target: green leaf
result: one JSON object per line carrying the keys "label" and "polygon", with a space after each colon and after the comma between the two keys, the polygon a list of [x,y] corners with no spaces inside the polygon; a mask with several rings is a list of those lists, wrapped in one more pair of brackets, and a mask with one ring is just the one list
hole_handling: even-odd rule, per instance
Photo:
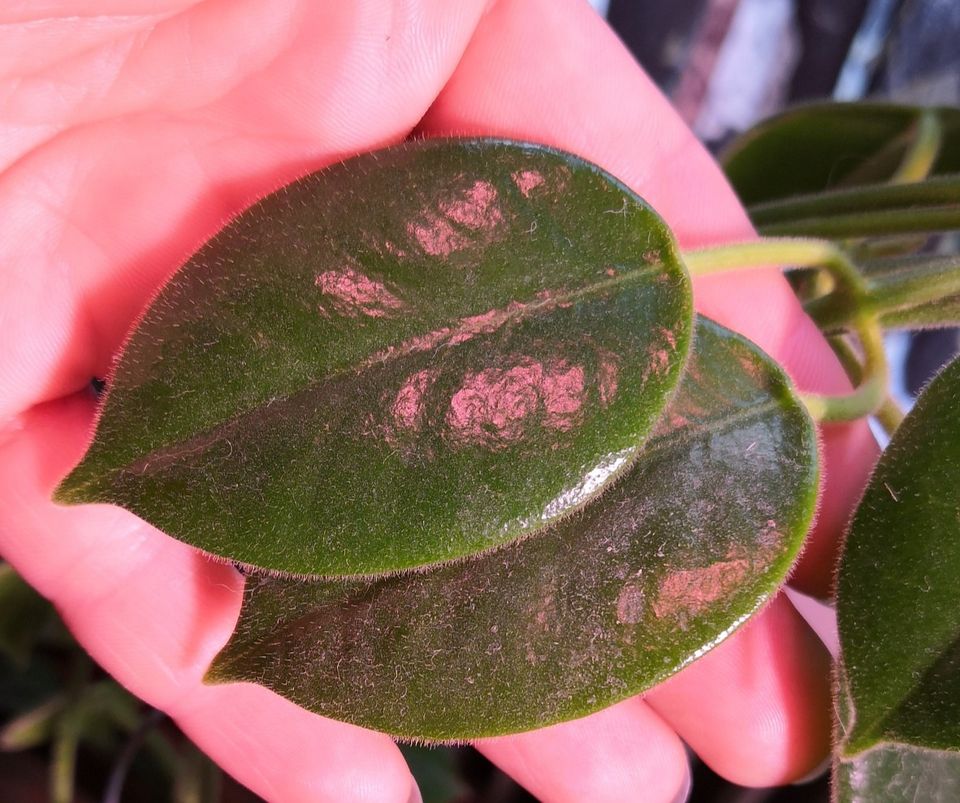
{"label": "green leaf", "polygon": [[838,616],[842,655],[841,693],[849,710],[844,723],[843,756],[852,756],[877,744],[892,742],[934,749],[960,749],[960,564],[960,376],[960,361],[956,361],[933,380],[895,435],[881,459],[853,519],[840,566],[838,578]]}
{"label": "green leaf", "polygon": [[628,466],[678,383],[692,330],[691,288],[670,230],[639,197],[593,165],[544,147],[488,140],[433,140],[404,145],[354,159],[286,187],[252,207],[201,249],[159,294],[130,339],[111,378],[92,448],[55,493],[59,502],[110,502],[124,506],[173,536],[209,552],[258,567],[305,575],[373,575],[446,561],[510,542],[577,510]]}
{"label": "green leaf", "polygon": [[953,255],[940,256],[918,255],[864,261],[858,266],[866,279],[884,326],[888,328],[917,328],[956,325],[960,323],[960,257]]}
{"label": "green leaf", "polygon": [[256,576],[249,578],[237,629],[208,672],[209,682],[250,681],[260,683],[314,712],[406,737],[433,740],[455,740],[521,731],[584,715],[651,687],[719,643],[768,599],[785,577],[810,523],[817,487],[816,448],[813,426],[779,368],[748,342],[713,323],[700,320],[695,350],[677,395],[641,455],[624,477],[590,505],[544,532],[473,559],[375,581],[299,580]]}
{"label": "green leaf", "polygon": [[749,211],[754,224],[766,235],[815,236],[842,238],[875,236],[887,238],[896,235],[938,232],[960,228],[960,177],[951,175],[900,185],[884,185],[835,190],[753,206]]}
{"label": "green leaf", "polygon": [[28,662],[33,649],[47,627],[56,617],[53,606],[24,581],[9,564],[0,564],[0,651],[5,653],[20,666],[25,666]]}
{"label": "green leaf", "polygon": [[895,310],[881,316],[882,325],[888,329],[913,329],[934,328],[960,325],[960,295],[953,295],[937,301]]}
{"label": "green leaf", "polygon": [[867,290],[865,298],[854,300],[844,293],[830,293],[817,297],[805,304],[806,310],[823,330],[835,331],[852,326],[859,312],[868,309],[878,313],[885,328],[917,328],[943,326],[960,324],[960,256],[899,255],[894,257],[859,261],[858,267],[865,280]]}
{"label": "green leaf", "polygon": [[782,223],[797,227],[807,225],[807,221],[868,212],[884,212],[901,214],[910,210],[935,210],[960,206],[960,176],[950,175],[907,184],[871,186],[829,190],[820,193],[785,199],[751,207],[751,218],[758,226],[770,228]]}
{"label": "green leaf", "polygon": [[933,116],[939,130],[938,146],[929,171],[932,176],[960,172],[960,110],[944,107],[928,109],[890,104],[868,103],[843,104],[827,103],[798,107],[764,121],[732,142],[721,156],[725,171],[742,201],[749,206],[836,188],[885,183],[895,178],[907,155],[925,131],[924,116]]}
{"label": "green leaf", "polygon": [[960,255],[939,256],[923,255],[912,257],[891,258],[862,263],[860,267],[868,282],[886,328],[916,328],[960,325]]}
{"label": "green leaf", "polygon": [[838,803],[952,803],[960,799],[960,754],[928,750],[900,744],[881,746],[853,758],[837,763],[833,775],[834,798]]}
{"label": "green leaf", "polygon": [[758,230],[765,236],[816,237],[830,239],[844,239],[870,237],[886,237],[905,234],[945,232],[960,228],[960,205],[861,212],[832,215],[828,214],[776,224],[758,225]]}

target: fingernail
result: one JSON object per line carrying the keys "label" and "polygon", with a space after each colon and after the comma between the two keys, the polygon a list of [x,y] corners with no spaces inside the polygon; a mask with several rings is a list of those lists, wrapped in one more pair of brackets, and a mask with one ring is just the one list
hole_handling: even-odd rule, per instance
{"label": "fingernail", "polygon": [[830,769],[832,760],[832,756],[827,756],[827,758],[822,762],[811,772],[791,784],[793,786],[799,786],[814,781],[823,775],[826,771]]}
{"label": "fingernail", "polygon": [[687,803],[692,789],[692,774],[688,762],[687,769],[684,783],[671,803]]}
{"label": "fingernail", "polygon": [[411,779],[411,791],[408,799],[408,803],[423,803],[423,799],[417,783],[412,777]]}

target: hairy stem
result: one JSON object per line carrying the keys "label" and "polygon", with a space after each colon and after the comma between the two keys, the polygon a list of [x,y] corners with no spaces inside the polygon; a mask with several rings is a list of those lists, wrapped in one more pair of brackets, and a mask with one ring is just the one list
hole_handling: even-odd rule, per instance
{"label": "hairy stem", "polygon": [[859,336],[864,350],[864,370],[862,380],[851,393],[840,395],[798,394],[814,419],[820,421],[843,421],[857,419],[875,412],[881,405],[885,397],[888,378],[888,372],[878,315],[862,303],[869,291],[864,278],[841,249],[829,241],[801,238],[766,239],[700,249],[684,253],[683,258],[692,275],[699,276],[740,269],[766,266],[821,267],[830,272],[836,283],[838,293],[843,293],[858,312],[852,326]]}
{"label": "hairy stem", "polygon": [[851,393],[842,395],[799,394],[814,420],[826,422],[833,422],[854,420],[874,413],[882,406],[887,393],[888,371],[879,319],[874,313],[864,313],[856,323],[855,328],[859,336],[864,352],[863,378]]}
{"label": "hairy stem", "polygon": [[[836,355],[851,382],[856,385],[860,382],[864,371],[864,367],[858,355],[846,335],[835,335],[827,338],[828,342]],[[875,417],[887,436],[891,438],[905,417],[905,413],[895,399],[887,392],[880,406],[875,412]]]}
{"label": "hairy stem", "polygon": [[888,394],[874,415],[887,436],[891,438],[905,418],[905,413],[896,400]]}
{"label": "hairy stem", "polygon": [[950,256],[889,260],[894,268],[883,271],[884,261],[863,264],[867,288],[863,297],[854,304],[847,294],[831,293],[814,298],[805,304],[805,309],[822,329],[832,330],[848,327],[862,310],[870,310],[881,316],[887,313],[915,308],[960,294],[960,257]]}

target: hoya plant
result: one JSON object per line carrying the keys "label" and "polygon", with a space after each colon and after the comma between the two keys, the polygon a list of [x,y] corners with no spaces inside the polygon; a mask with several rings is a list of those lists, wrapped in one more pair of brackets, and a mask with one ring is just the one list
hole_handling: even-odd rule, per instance
{"label": "hoya plant", "polygon": [[[613,176],[576,156],[535,144],[489,139],[426,139],[367,154],[302,179],[259,201],[198,250],[160,291],[131,334],[106,384],[94,437],[85,456],[54,492],[62,504],[106,502],[123,506],[177,539],[236,565],[248,578],[237,630],[206,672],[208,683],[257,682],[311,711],[415,741],[442,743],[519,732],[586,715],[653,686],[694,661],[737,629],[783,586],[815,515],[819,474],[815,423],[873,417],[894,437],[853,519],[837,580],[842,654],[837,664],[834,793],[838,800],[954,800],[960,791],[960,509],[960,363],[940,374],[906,420],[889,395],[883,330],[960,322],[960,263],[945,232],[960,228],[960,111],[869,105],[808,107],[774,118],[734,143],[724,157],[728,174],[764,238],[750,242],[684,252],[657,212]],[[779,264],[849,371],[855,389],[839,397],[798,393],[779,365],[746,339],[693,311],[691,276]]]}

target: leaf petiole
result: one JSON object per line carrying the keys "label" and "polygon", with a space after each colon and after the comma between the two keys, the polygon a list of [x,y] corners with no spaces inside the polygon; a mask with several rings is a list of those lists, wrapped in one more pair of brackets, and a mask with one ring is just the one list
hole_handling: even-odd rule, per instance
{"label": "leaf petiole", "polygon": [[916,124],[913,141],[899,166],[890,181],[895,184],[903,184],[921,181],[929,175],[940,152],[943,140],[943,129],[936,110],[925,108]]}
{"label": "leaf petiole", "polygon": [[850,394],[837,395],[798,394],[814,419],[823,422],[834,422],[855,420],[877,412],[882,406],[886,397],[888,372],[879,319],[875,313],[863,313],[856,322],[855,329],[860,339],[864,354],[863,379]]}
{"label": "leaf petiole", "polygon": [[869,309],[882,317],[889,314],[917,308],[960,294],[960,259],[954,256],[878,260],[862,264],[866,279],[867,289],[859,304],[852,305],[849,298],[831,293],[817,297],[805,304],[805,309],[822,329],[832,330],[845,328],[861,309]]}
{"label": "leaf petiole", "polygon": [[[855,385],[860,383],[863,375],[864,367],[848,337],[844,335],[834,335],[827,338],[828,342],[836,355],[851,382]],[[880,406],[875,412],[875,418],[889,438],[892,437],[906,416],[899,404],[888,392]]]}
{"label": "leaf petiole", "polygon": [[841,421],[854,420],[874,413],[882,404],[886,394],[888,371],[879,317],[866,302],[869,292],[866,281],[841,248],[828,241],[804,238],[766,238],[754,241],[697,249],[683,253],[683,259],[693,277],[734,270],[759,267],[785,266],[806,268],[821,267],[828,271],[837,283],[835,293],[847,299],[849,306],[857,311],[851,326],[860,338],[864,354],[863,378],[851,393],[842,395],[798,394],[812,416],[816,421]]}

